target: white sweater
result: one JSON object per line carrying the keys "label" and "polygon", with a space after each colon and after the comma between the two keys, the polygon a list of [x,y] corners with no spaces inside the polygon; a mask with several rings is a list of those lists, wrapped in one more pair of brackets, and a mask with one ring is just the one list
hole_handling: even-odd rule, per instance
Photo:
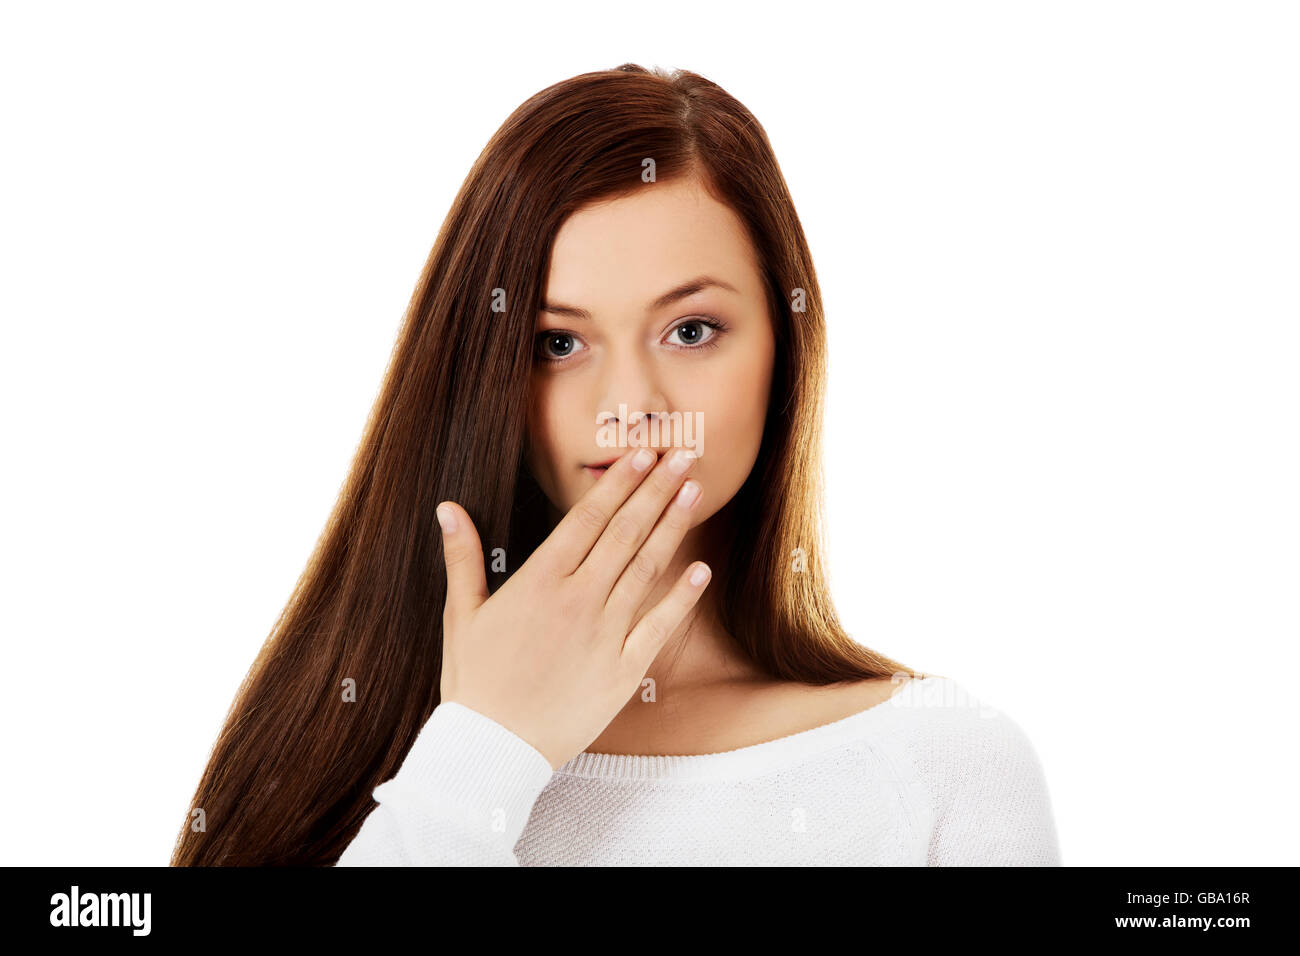
{"label": "white sweater", "polygon": [[720,753],[683,756],[629,756],[583,752],[555,771],[539,751],[500,724],[455,701],[436,706],[395,775],[372,791],[377,805],[336,865],[962,865],[1061,866],[1060,851],[1043,770],[1030,740],[1011,718],[977,700],[949,677],[915,679],[887,701],[832,723],[766,742]]}

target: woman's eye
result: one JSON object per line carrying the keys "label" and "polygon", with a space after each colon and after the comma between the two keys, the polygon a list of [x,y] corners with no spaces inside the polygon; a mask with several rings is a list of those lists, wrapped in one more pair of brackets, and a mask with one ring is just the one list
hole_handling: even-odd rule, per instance
{"label": "woman's eye", "polygon": [[678,347],[693,348],[706,344],[711,344],[718,336],[722,328],[721,324],[706,319],[698,319],[684,322],[677,325],[669,337],[678,336]]}
{"label": "woman's eye", "polygon": [[[718,338],[728,331],[728,327],[720,321],[709,318],[702,318],[684,321],[677,324],[669,335],[667,343],[676,349],[685,351],[716,347]],[[581,339],[573,333],[561,330],[549,330],[538,333],[536,337],[536,355],[541,361],[552,364],[565,363],[574,355],[587,348]]]}
{"label": "woman's eye", "polygon": [[543,360],[552,361],[562,361],[580,350],[578,338],[569,332],[543,332],[537,336],[537,344],[539,355]]}

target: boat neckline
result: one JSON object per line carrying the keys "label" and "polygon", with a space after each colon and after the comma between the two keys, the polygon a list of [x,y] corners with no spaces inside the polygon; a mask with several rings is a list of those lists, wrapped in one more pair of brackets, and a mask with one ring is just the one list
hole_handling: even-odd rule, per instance
{"label": "boat neckline", "polygon": [[906,685],[884,700],[837,720],[773,739],[724,751],[684,755],[642,755],[612,754],[584,751],[557,768],[554,772],[563,776],[609,779],[690,779],[725,778],[774,770],[862,737],[867,731],[882,728],[894,716],[905,710],[915,711],[916,694],[932,692],[940,682],[951,684],[950,678],[932,675],[908,680]]}

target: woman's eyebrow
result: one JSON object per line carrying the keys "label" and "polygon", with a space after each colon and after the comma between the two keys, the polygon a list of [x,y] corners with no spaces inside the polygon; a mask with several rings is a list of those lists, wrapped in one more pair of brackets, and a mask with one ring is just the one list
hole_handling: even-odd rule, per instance
{"label": "woman's eyebrow", "polygon": [[[711,287],[718,287],[739,294],[737,289],[729,283],[715,277],[705,275],[694,278],[683,283],[655,299],[650,305],[648,311],[660,310],[678,301]],[[589,321],[592,315],[586,310],[571,306],[555,303],[543,303],[541,311]]]}

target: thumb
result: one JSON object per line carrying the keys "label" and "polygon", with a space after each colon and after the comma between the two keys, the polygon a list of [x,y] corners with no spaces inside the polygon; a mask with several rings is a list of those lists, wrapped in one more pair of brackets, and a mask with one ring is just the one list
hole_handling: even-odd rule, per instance
{"label": "thumb", "polygon": [[450,619],[457,619],[478,608],[489,596],[480,539],[468,513],[456,503],[444,501],[438,505],[436,512],[442,531],[443,550],[447,577],[447,593],[444,617]]}

